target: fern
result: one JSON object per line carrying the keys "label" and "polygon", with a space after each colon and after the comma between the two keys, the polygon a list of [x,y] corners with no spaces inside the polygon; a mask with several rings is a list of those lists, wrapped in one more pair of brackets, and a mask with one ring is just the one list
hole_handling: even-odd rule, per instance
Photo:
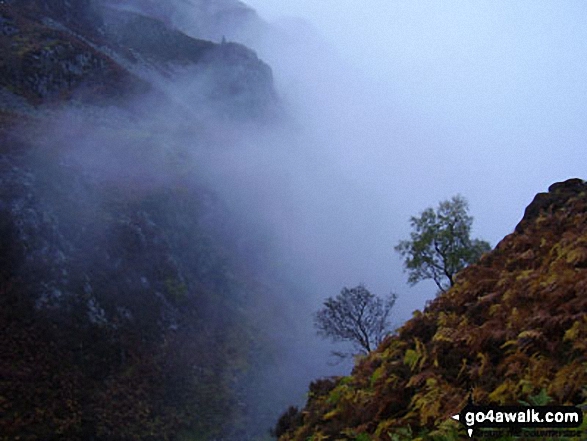
{"label": "fern", "polygon": [[528,406],[544,406],[553,401],[552,397],[549,397],[545,389],[543,387],[538,394],[528,397],[528,401],[520,400],[518,402],[523,405]]}

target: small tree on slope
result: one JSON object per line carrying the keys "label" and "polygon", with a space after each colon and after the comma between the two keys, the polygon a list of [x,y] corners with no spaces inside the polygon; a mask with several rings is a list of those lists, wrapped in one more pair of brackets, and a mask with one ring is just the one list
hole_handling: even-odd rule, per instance
{"label": "small tree on slope", "polygon": [[476,262],[483,253],[491,250],[488,242],[476,239],[471,239],[470,235],[473,219],[468,213],[468,203],[464,197],[457,195],[446,201],[442,201],[436,210],[428,208],[421,213],[420,217],[411,217],[410,222],[413,229],[410,240],[401,241],[395,248],[405,259],[404,266],[409,273],[408,282],[413,285],[422,280],[432,279],[443,293],[454,284],[456,273],[468,265]]}
{"label": "small tree on slope", "polygon": [[314,315],[314,322],[318,334],[335,342],[345,341],[350,342],[354,345],[355,351],[351,353],[332,352],[335,356],[344,357],[360,353],[366,354],[376,348],[390,331],[389,326],[389,315],[395,303],[396,295],[392,294],[385,300],[371,293],[362,284],[351,289],[345,288],[334,298],[330,297],[324,303],[323,308]]}

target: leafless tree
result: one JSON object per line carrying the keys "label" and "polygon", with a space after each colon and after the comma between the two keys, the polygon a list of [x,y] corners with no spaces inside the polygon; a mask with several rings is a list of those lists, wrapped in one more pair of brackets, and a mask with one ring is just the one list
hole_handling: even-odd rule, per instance
{"label": "leafless tree", "polygon": [[350,289],[345,287],[335,298],[330,297],[324,302],[323,307],[314,315],[314,324],[319,335],[325,338],[329,338],[334,342],[340,342],[344,341],[352,343],[355,350],[348,353],[332,351],[334,355],[342,358],[350,355],[367,354],[377,347],[390,331],[389,317],[397,296],[392,293],[388,298],[383,299],[373,294],[362,284]]}

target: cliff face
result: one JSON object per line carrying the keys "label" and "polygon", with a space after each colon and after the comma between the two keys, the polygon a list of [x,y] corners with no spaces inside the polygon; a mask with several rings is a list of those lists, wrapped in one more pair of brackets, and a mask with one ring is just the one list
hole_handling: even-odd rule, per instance
{"label": "cliff face", "polygon": [[94,104],[104,101],[118,103],[132,95],[160,88],[150,80],[154,74],[164,75],[168,78],[181,67],[190,68],[192,72],[214,78],[209,85],[215,92],[210,96],[222,97],[234,113],[259,114],[274,108],[276,98],[273,87],[271,70],[249,49],[236,43],[222,44],[191,38],[155,19],[136,12],[105,6],[100,2],[54,0],[47,2],[29,1],[8,1],[0,3],[0,86],[7,92],[19,96],[36,105],[43,103],[75,99]]}
{"label": "cliff face", "polygon": [[[259,359],[272,351],[259,345],[264,333],[253,320],[252,296],[258,301],[262,293],[278,287],[258,276],[263,259],[255,232],[243,228],[214,191],[197,176],[203,168],[189,156],[190,149],[221,148],[210,133],[232,124],[253,123],[259,116],[270,116],[277,104],[270,69],[246,46],[193,39],[155,19],[135,12],[106,9],[99,2],[58,0],[0,1],[0,262],[0,439],[56,439],[87,440],[248,439],[266,431],[268,417],[245,405],[248,394],[258,386],[255,370]],[[187,77],[205,84],[192,95],[198,106],[178,105],[173,82]],[[209,107],[214,125],[199,112]]]}
{"label": "cliff face", "polygon": [[354,439],[411,439],[419,436],[423,439],[459,439],[467,435],[450,417],[466,406],[470,394],[476,404],[517,404],[519,400],[529,401],[544,390],[554,403],[576,405],[587,401],[587,196],[587,184],[578,178],[551,185],[547,193],[540,193],[529,206],[515,232],[503,239],[494,250],[484,255],[480,261],[459,273],[456,286],[430,303],[423,312],[416,311],[411,319],[375,351],[357,363],[351,376],[313,383],[306,407],[299,413],[291,411],[280,422],[281,440]]}
{"label": "cliff face", "polygon": [[[85,86],[94,97],[113,97],[140,90],[146,90],[146,85],[120,67],[111,59],[94,48],[80,35],[75,33],[65,26],[73,20],[70,12],[49,10],[50,15],[28,3],[20,4],[1,3],[0,8],[0,21],[2,28],[0,35],[0,85],[4,91],[25,99],[31,104],[37,105],[47,101],[69,100],[75,90]],[[57,16],[57,12],[63,13],[64,24],[55,21],[52,17]],[[5,105],[3,111],[12,109]],[[19,106],[11,110],[22,110]]]}

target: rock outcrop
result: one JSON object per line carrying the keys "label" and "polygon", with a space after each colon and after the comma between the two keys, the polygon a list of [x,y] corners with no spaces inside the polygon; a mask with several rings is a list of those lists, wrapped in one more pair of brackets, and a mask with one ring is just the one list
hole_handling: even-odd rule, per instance
{"label": "rock outcrop", "polygon": [[202,98],[225,102],[222,110],[234,114],[258,116],[276,109],[276,101],[271,70],[252,50],[235,43],[225,44],[192,38],[156,19],[134,11],[114,9],[99,2],[55,0],[47,2],[29,0],[20,2],[0,2],[0,87],[26,99],[33,104],[69,101],[73,99],[94,105],[104,101],[108,104],[116,104],[131,96],[160,88],[151,81],[154,73],[169,78],[180,67],[189,68],[201,75],[211,79],[208,85],[214,92]]}
{"label": "rock outcrop", "polygon": [[[265,335],[251,319],[252,296],[259,300],[272,282],[258,277],[259,268],[249,261],[252,254],[258,263],[263,259],[255,248],[255,232],[245,231],[211,187],[203,184],[196,172],[186,173],[184,168],[193,166],[187,149],[218,147],[206,132],[221,132],[224,124],[251,123],[272,113],[277,103],[270,68],[244,45],[197,40],[135,11],[111,10],[88,0],[7,0],[0,2],[0,269],[0,439],[140,440],[199,439],[245,440],[266,430],[254,408],[243,405],[251,391],[257,393],[259,360],[272,349],[259,343]],[[203,83],[182,109],[169,91],[178,79]],[[159,121],[180,121],[190,129],[177,133]],[[169,116],[158,108],[135,108],[151,99],[162,108],[179,112]],[[207,111],[216,125],[209,129],[199,111]],[[170,138],[182,146],[168,146]]]}

